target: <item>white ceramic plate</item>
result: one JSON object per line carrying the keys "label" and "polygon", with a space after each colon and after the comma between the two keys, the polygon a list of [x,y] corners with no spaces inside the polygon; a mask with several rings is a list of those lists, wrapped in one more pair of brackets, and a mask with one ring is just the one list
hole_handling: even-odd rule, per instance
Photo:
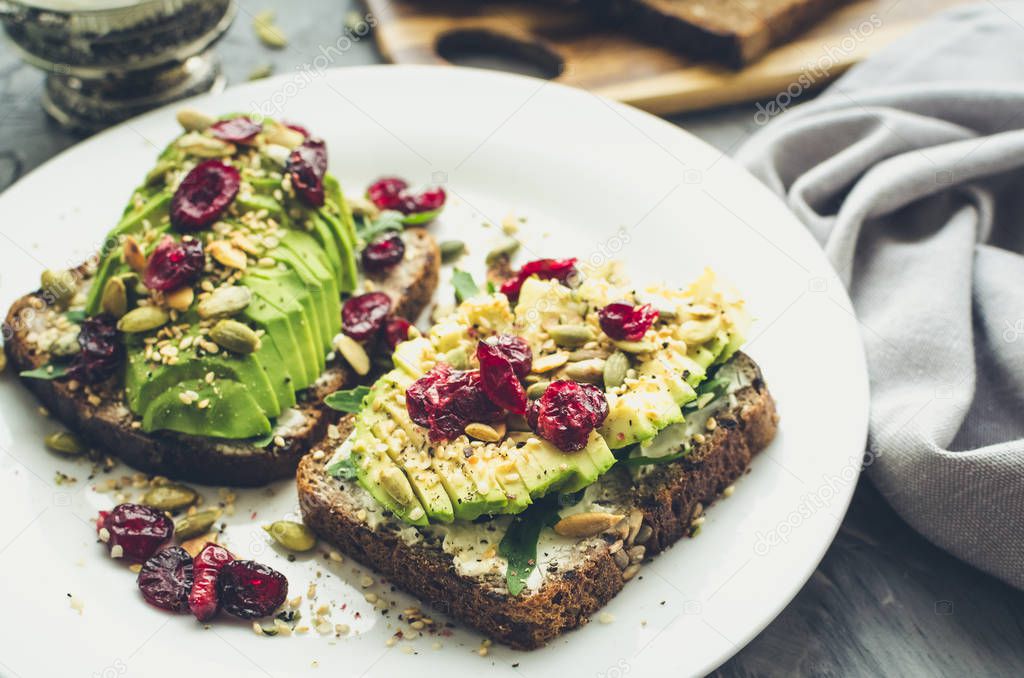
{"label": "white ceramic plate", "polygon": [[[271,547],[259,524],[296,513],[294,485],[286,480],[267,490],[241,491],[224,540],[234,552],[264,561],[288,574],[294,594],[318,582],[317,605],[330,604],[334,623],[350,625],[349,636],[257,637],[248,625],[221,619],[206,629],[185,616],[168,615],[144,605],[124,564],[106,559],[90,524],[97,510],[114,504],[114,496],[94,491],[94,483],[131,472],[126,467],[91,481],[89,465],[58,458],[43,448],[42,437],[60,425],[37,412],[37,404],[9,373],[0,382],[0,633],[0,672],[15,676],[418,675],[569,676],[681,675],[706,673],[735,653],[777,615],[810,576],[837,530],[856,482],[866,433],[867,382],[856,322],[846,295],[816,244],[779,200],[715,149],[659,119],[589,94],[533,79],[453,68],[371,67],[298,74],[250,84],[192,104],[213,113],[256,110],[306,124],[328,141],[331,168],[353,192],[381,174],[398,174],[418,183],[444,182],[452,204],[434,230],[438,239],[461,238],[472,246],[464,264],[479,272],[482,255],[501,231],[495,227],[508,213],[526,217],[520,261],[539,256],[616,257],[624,260],[634,280],[684,283],[710,265],[744,292],[757,319],[747,350],[761,364],[782,416],[779,437],[759,456],[732,496],[711,509],[701,534],[658,557],[605,608],[614,618],[565,635],[543,650],[525,653],[494,646],[484,658],[476,654],[482,639],[471,630],[385,645],[396,628],[395,612],[383,617],[364,600],[359,567],[326,561],[322,553],[289,562]],[[98,245],[161,148],[178,132],[173,110],[161,110],[119,126],[79,145],[34,172],[0,197],[0,303],[4,307],[36,285],[42,268],[76,264]],[[413,601],[378,582],[372,589],[402,609]],[[54,481],[58,469],[78,479],[71,485]],[[451,298],[446,276],[439,293]],[[309,621],[311,605],[300,608]]]}

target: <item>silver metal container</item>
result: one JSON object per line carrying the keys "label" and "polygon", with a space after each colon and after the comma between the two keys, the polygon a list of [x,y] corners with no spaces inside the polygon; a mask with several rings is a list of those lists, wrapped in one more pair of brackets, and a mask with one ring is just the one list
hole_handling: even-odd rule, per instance
{"label": "silver metal container", "polygon": [[65,127],[83,131],[97,130],[175,100],[223,88],[225,81],[212,45],[226,32],[238,11],[234,0],[0,0],[0,21],[25,61],[48,72],[43,100],[44,109]]}

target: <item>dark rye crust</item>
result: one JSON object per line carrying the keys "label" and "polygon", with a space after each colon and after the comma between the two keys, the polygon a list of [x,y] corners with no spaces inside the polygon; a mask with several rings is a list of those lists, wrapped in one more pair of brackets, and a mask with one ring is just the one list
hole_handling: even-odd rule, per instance
{"label": "dark rye crust", "polygon": [[[537,591],[510,598],[500,582],[457,574],[451,557],[435,542],[408,543],[393,529],[374,530],[357,517],[357,506],[351,495],[362,488],[328,477],[323,470],[338,439],[321,443],[322,455],[315,450],[301,460],[297,475],[299,501],[304,523],[349,556],[380,573],[385,578],[447,614],[516,649],[536,649],[563,632],[587,623],[590,615],[604,605],[624,587],[623,571],[608,549],[613,541],[598,538],[573,567],[547,578]],[[693,531],[692,522],[699,505],[709,506],[746,471],[752,458],[774,438],[778,420],[775,405],[756,364],[743,353],[733,358],[749,378],[749,384],[736,392],[736,404],[715,414],[718,425],[685,461],[659,467],[636,484],[625,481],[625,506],[639,509],[652,532],[645,543],[647,556],[658,553]],[[347,435],[347,419],[342,422],[342,436]]]}
{"label": "dark rye crust", "polygon": [[[340,415],[322,404],[322,397],[354,383],[356,376],[339,361],[334,361],[316,383],[301,394],[295,409],[304,415],[303,425],[283,436],[285,444],[262,447],[169,432],[146,433],[131,427],[132,417],[123,402],[122,388],[116,377],[92,389],[102,400],[98,406],[91,403],[81,387],[73,391],[66,380],[21,379],[51,413],[101,453],[118,457],[134,468],[175,479],[211,485],[256,486],[293,475],[298,461],[314,442],[323,438],[329,425],[336,422]],[[367,287],[386,292],[392,297],[396,314],[415,319],[430,301],[438,282],[440,255],[434,238],[424,228],[410,228],[403,233],[407,249],[406,260],[384,275],[368,277]],[[52,357],[26,340],[31,328],[22,319],[25,312],[39,313],[46,306],[42,293],[38,291],[16,300],[8,313],[4,328],[5,348],[13,371],[29,370],[49,363]]]}

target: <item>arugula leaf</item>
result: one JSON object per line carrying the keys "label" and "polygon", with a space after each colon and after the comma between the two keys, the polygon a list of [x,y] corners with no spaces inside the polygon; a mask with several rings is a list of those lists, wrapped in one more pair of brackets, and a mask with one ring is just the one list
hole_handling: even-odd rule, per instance
{"label": "arugula leaf", "polygon": [[349,480],[355,479],[357,474],[354,460],[350,456],[329,465],[326,469],[327,474],[331,476]]}
{"label": "arugula leaf", "polygon": [[731,381],[725,378],[710,378],[700,383],[696,388],[697,398],[683,406],[683,410],[688,411],[699,410],[726,393],[730,385]]}
{"label": "arugula leaf", "polygon": [[455,269],[452,275],[452,284],[455,289],[456,300],[460,302],[480,294],[480,290],[470,274],[467,272],[459,269]]}
{"label": "arugula leaf", "polygon": [[686,457],[691,451],[685,450],[675,454],[667,455],[660,457],[628,457],[618,460],[623,465],[631,468],[649,465],[661,465],[670,463]]}
{"label": "arugula leaf", "polygon": [[79,324],[86,319],[86,314],[84,310],[78,309],[80,310],[70,310],[65,313],[66,319],[75,324]]}
{"label": "arugula leaf", "polygon": [[386,232],[391,231],[401,232],[404,228],[403,220],[404,215],[396,211],[383,211],[376,219],[372,220],[364,217],[361,226],[357,231],[358,237],[366,244],[378,236]]}
{"label": "arugula leaf", "polygon": [[510,595],[516,596],[523,590],[530,575],[537,565],[537,543],[542,528],[552,526],[557,522],[562,505],[557,501],[558,495],[550,494],[537,501],[520,514],[514,516],[498,548],[498,553],[508,561],[506,581]]}
{"label": "arugula leaf", "polygon": [[486,290],[488,294],[494,294],[497,290],[495,285],[492,281],[488,280],[486,284]]}
{"label": "arugula leaf", "polygon": [[370,388],[364,385],[360,385],[352,389],[338,391],[329,395],[324,398],[324,403],[332,409],[348,413],[354,413],[359,412],[362,408],[364,398],[368,395]]}
{"label": "arugula leaf", "polygon": [[416,213],[404,216],[402,220],[405,225],[419,225],[427,223],[436,218],[441,212],[443,208],[442,209],[430,210]]}
{"label": "arugula leaf", "polygon": [[54,380],[65,376],[68,371],[68,367],[63,365],[56,365],[51,363],[35,369],[20,372],[18,375],[24,378],[30,378],[44,380]]}

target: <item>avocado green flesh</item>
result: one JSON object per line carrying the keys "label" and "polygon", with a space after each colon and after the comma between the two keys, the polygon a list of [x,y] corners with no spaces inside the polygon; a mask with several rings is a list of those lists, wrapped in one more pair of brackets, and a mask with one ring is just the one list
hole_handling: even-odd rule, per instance
{"label": "avocado green flesh", "polygon": [[[615,463],[615,459],[602,437],[593,433],[585,449],[569,453],[559,450],[546,440],[534,439],[519,448],[491,444],[482,447],[466,444],[465,450],[450,450],[443,458],[425,436],[426,431],[409,420],[402,397],[414,379],[403,370],[395,369],[383,376],[374,384],[358,417],[351,440],[359,483],[378,498],[382,492],[386,497],[385,505],[399,518],[412,524],[421,524],[424,513],[428,522],[447,523],[453,520],[471,520],[483,515],[520,513],[537,498],[554,491],[576,491],[592,483]],[[400,470],[415,496],[414,500],[402,502],[384,488],[380,479],[394,472]]]}
{"label": "avocado green flesh", "polygon": [[[211,385],[202,380],[190,380],[180,384],[179,388],[164,392],[147,406],[143,419],[142,427],[144,431],[171,430],[193,435],[218,438],[235,439],[266,435],[272,431],[271,423],[253,399],[246,385],[232,381],[222,381]],[[202,409],[192,406],[183,406],[179,394],[186,390],[194,390],[201,400],[206,399],[210,401],[209,407]]]}
{"label": "avocado green flesh", "polygon": [[[242,439],[264,436],[272,430],[274,420],[297,403],[297,392],[312,385],[323,372],[334,336],[340,331],[341,294],[355,289],[357,280],[354,223],[335,178],[325,176],[325,191],[330,199],[322,208],[312,208],[282,193],[281,167],[262,154],[259,165],[264,172],[248,175],[251,164],[239,165],[234,157],[223,160],[237,165],[243,173],[243,188],[220,218],[222,230],[196,232],[194,236],[208,242],[233,229],[258,235],[263,228],[276,228],[265,216],[277,222],[277,245],[259,256],[277,261],[277,266],[251,267],[237,281],[254,292],[250,305],[232,318],[263,332],[258,350],[242,355],[223,349],[215,352],[180,346],[181,338],[199,335],[198,318],[194,311],[181,314],[174,325],[192,324],[172,340],[156,331],[140,335],[125,335],[128,354],[125,370],[126,405],[139,417],[144,431],[170,430],[213,438]],[[104,287],[111,277],[132,273],[124,260],[122,238],[132,234],[149,254],[166,234],[180,238],[170,222],[170,206],[174,193],[162,174],[136,190],[119,223],[111,230],[86,299],[86,314],[91,316],[100,312]],[[179,346],[176,360],[146,360],[144,338]],[[159,157],[180,167],[188,158],[172,143]],[[197,280],[193,289],[201,295]],[[217,319],[206,322],[208,329]]]}

